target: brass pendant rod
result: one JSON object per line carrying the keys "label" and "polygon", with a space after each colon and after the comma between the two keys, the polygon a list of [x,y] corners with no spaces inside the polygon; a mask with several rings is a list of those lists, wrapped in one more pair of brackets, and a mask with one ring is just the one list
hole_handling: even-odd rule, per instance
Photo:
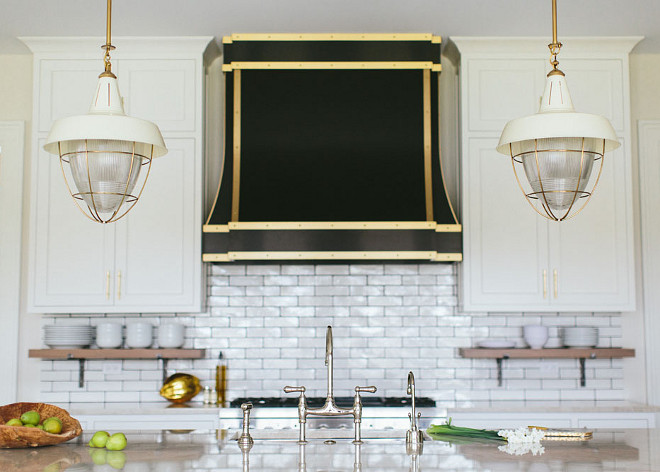
{"label": "brass pendant rod", "polygon": [[550,62],[554,69],[547,75],[556,75],[554,74],[564,75],[557,67],[559,63],[557,57],[560,51],[562,44],[558,41],[557,36],[557,0],[552,0],[552,43],[548,45],[550,50],[551,54]]}
{"label": "brass pendant rod", "polygon": [[[106,47],[111,45],[111,18],[112,0],[107,0],[107,13],[106,36]],[[556,5],[554,3],[557,0],[553,0],[554,10],[553,11],[557,10],[556,9]],[[555,18],[555,26],[554,26],[556,29],[556,15]],[[556,43],[556,39],[555,37],[555,41]]]}
{"label": "brass pendant rod", "polygon": [[557,4],[556,0],[552,0],[552,19],[553,39],[553,43],[556,44],[558,43],[557,36]]}
{"label": "brass pendant rod", "polygon": [[111,71],[110,50],[114,50],[115,48],[111,43],[111,20],[112,0],[107,0],[106,32],[106,44],[100,47],[105,50],[104,59],[104,63],[105,67],[103,72],[98,77],[106,77],[117,78]]}

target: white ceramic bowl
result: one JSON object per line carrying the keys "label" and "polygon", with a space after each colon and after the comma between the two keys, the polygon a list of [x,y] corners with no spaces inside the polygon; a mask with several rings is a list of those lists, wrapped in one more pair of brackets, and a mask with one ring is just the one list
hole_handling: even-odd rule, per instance
{"label": "white ceramic bowl", "polygon": [[128,323],[126,329],[126,345],[130,348],[146,348],[150,347],[153,341],[153,327],[150,323],[142,322],[134,322],[132,323]]}
{"label": "white ceramic bowl", "polygon": [[158,345],[162,348],[180,348],[184,343],[184,326],[179,323],[164,323],[158,329]]}
{"label": "white ceramic bowl", "polygon": [[123,325],[116,323],[102,323],[97,326],[96,333],[96,343],[99,348],[120,348],[123,342]]}
{"label": "white ceramic bowl", "polygon": [[548,340],[549,336],[549,332],[547,326],[535,325],[527,325],[523,327],[523,338],[530,348],[535,349],[541,349],[545,345]]}

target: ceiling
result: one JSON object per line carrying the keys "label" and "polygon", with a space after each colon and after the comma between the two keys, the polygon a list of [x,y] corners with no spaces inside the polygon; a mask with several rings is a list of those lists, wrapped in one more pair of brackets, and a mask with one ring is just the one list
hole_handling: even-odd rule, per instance
{"label": "ceiling", "polygon": [[[551,0],[114,0],[113,5],[113,36],[214,36],[218,38],[232,33],[333,32],[375,33],[396,32],[434,33],[444,37],[459,36],[546,36],[551,40]],[[16,38],[22,36],[103,36],[105,32],[105,0],[0,0],[0,54],[29,54],[28,49]],[[643,40],[632,53],[660,53],[660,0],[558,0],[559,41],[566,36],[645,36]]]}

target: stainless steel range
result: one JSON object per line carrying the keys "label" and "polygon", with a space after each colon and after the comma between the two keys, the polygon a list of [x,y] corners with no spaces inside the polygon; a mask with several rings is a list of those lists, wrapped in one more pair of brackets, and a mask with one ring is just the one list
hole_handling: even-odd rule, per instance
{"label": "stainless steel range", "polygon": [[[267,398],[238,398],[232,401],[229,408],[221,409],[220,414],[220,427],[224,429],[237,429],[241,427],[243,415],[241,408],[242,403],[251,402],[254,407],[251,413],[251,426],[256,429],[299,429],[298,398],[269,397]],[[408,415],[411,411],[411,397],[363,397],[362,424],[363,430],[373,429],[382,430],[392,429],[405,430],[411,425]],[[429,397],[416,397],[416,409],[421,415],[419,419],[419,427],[425,429],[432,423],[443,423],[447,416],[447,409],[435,407],[436,402]],[[349,432],[353,428],[354,418],[347,416],[319,417],[311,416],[307,418],[307,429],[343,429]],[[353,407],[354,397],[335,397],[336,405],[341,408]],[[327,398],[321,397],[308,397],[307,402],[310,408],[320,408]]]}

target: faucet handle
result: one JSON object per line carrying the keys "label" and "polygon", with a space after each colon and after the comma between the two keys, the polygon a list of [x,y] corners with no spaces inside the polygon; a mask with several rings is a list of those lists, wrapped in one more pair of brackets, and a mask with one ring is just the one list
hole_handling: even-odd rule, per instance
{"label": "faucet handle", "polygon": [[356,386],[355,388],[355,392],[359,394],[360,393],[376,393],[377,389],[377,387],[373,386],[362,387]]}
{"label": "faucet handle", "polygon": [[241,404],[241,408],[243,411],[243,430],[241,435],[238,440],[238,444],[241,449],[248,451],[252,446],[254,442],[250,434],[250,411],[253,407],[252,403],[249,402]]}
{"label": "faucet handle", "polygon": [[303,386],[295,387],[289,386],[285,386],[283,390],[284,390],[285,393],[297,393],[295,392],[304,393],[306,390],[307,389]]}

